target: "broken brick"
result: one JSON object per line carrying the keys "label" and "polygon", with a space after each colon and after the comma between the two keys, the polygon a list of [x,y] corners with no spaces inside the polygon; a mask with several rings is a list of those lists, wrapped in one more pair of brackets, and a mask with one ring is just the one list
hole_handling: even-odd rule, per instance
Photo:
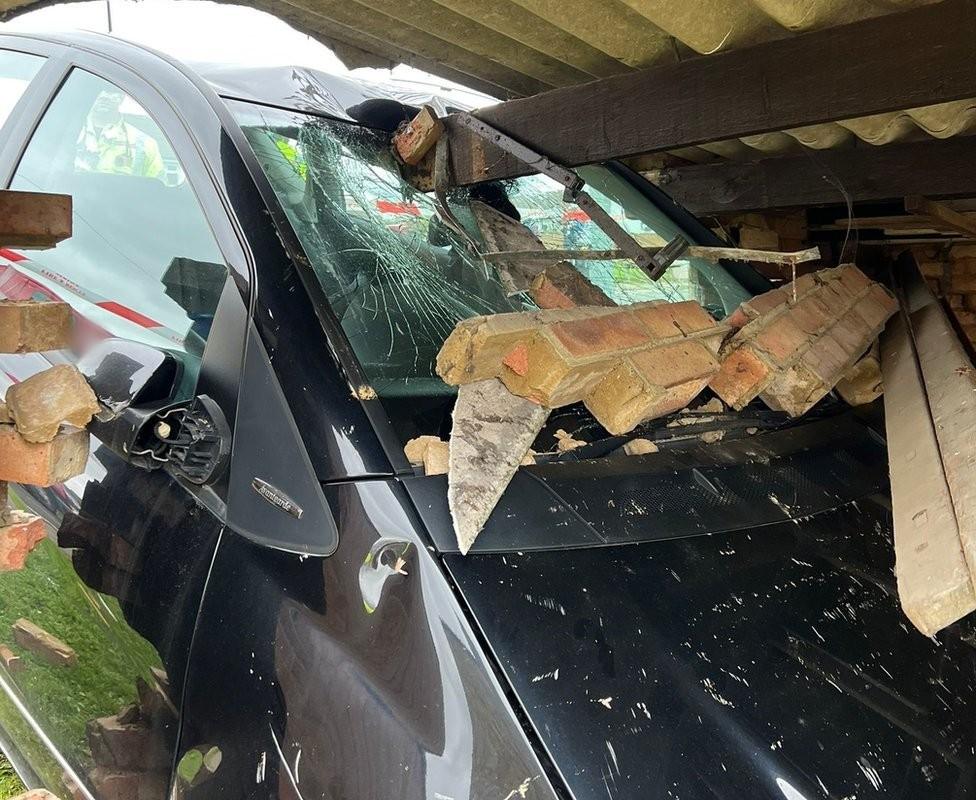
{"label": "broken brick", "polygon": [[0,528],[0,572],[20,570],[24,568],[28,555],[40,541],[46,537],[45,523],[41,518],[18,511],[10,511],[6,516],[6,524]]}
{"label": "broken brick", "polygon": [[12,353],[41,352],[66,348],[70,343],[72,316],[70,306],[62,302],[0,300],[0,353]]}
{"label": "broken brick", "polygon": [[424,435],[409,440],[404,447],[404,452],[409,464],[418,466],[424,463],[424,455],[429,445],[441,441],[437,436]]}
{"label": "broken brick", "polygon": [[8,389],[5,398],[8,410],[19,432],[29,442],[49,442],[54,438],[63,423],[78,428],[84,428],[99,409],[96,395],[75,365],[61,364],[37,373]]}
{"label": "broken brick", "polygon": [[393,144],[398,155],[404,163],[413,166],[418,165],[444,132],[444,124],[438,117],[435,110],[430,105],[424,105],[414,118],[408,123],[400,128],[393,137]]}
{"label": "broken brick", "polygon": [[438,440],[429,444],[424,453],[423,460],[424,471],[425,475],[434,475],[447,474],[449,470],[449,443]]}
{"label": "broken brick", "polygon": [[77,656],[74,650],[62,641],[28,620],[22,618],[14,622],[12,626],[14,637],[18,644],[51,664],[58,666],[75,666],[77,662]]}
{"label": "broken brick", "polygon": [[545,309],[561,308],[563,309],[581,306],[598,306],[611,307],[616,305],[605,293],[568,262],[558,262],[547,267],[533,281],[529,290],[530,296],[539,307]]}
{"label": "broken brick", "polygon": [[118,770],[99,766],[89,772],[89,780],[99,800],[165,800],[167,792],[167,781],[164,771],[136,771]]}
{"label": "broken brick", "polygon": [[103,767],[116,767],[122,769],[146,769],[151,758],[152,732],[148,724],[144,722],[124,723],[116,715],[90,720],[86,725],[86,738],[95,763]]}
{"label": "broken brick", "polygon": [[[653,302],[624,307],[583,307],[482,317],[460,322],[438,355],[438,373],[449,383],[470,383],[472,377],[497,376],[511,392],[550,409],[583,400],[600,421],[615,430],[627,420],[638,421],[640,407],[649,414],[668,413],[660,409],[681,408],[700,390],[702,374],[707,379],[717,368],[713,355],[728,328],[718,323],[695,301],[670,304]],[[707,374],[694,370],[695,384],[676,388],[692,379],[674,377],[684,369],[683,360],[689,353],[708,362]],[[639,367],[626,359],[657,348],[694,340],[697,344],[683,351],[637,360]],[[616,414],[617,406],[624,401],[615,396],[614,383],[629,385],[627,413]],[[663,379],[656,393],[648,380],[651,374]],[[660,364],[646,375],[640,369],[653,365]],[[602,385],[613,371],[609,384]]]}
{"label": "broken brick", "polygon": [[158,724],[167,724],[176,720],[178,713],[176,708],[169,695],[168,683],[162,683],[154,673],[152,680],[147,680],[141,677],[136,677],[136,688],[139,701],[138,705],[141,716]]}
{"label": "broken brick", "polygon": [[25,665],[20,657],[13,652],[8,645],[0,645],[0,661],[8,672],[12,674],[23,671]]}
{"label": "broken brick", "polygon": [[44,487],[62,482],[83,472],[87,461],[89,448],[89,436],[86,430],[65,429],[58,433],[52,441],[43,443],[27,442],[12,424],[0,424],[0,480]]}
{"label": "broken brick", "polygon": [[708,384],[730,406],[739,410],[757,396],[772,408],[797,416],[804,413],[830,391],[873,342],[897,307],[897,302],[884,287],[871,281],[852,264],[801,276],[791,287],[778,289],[747,301],[733,316],[750,319],[723,346],[720,371]]}
{"label": "broken brick", "polygon": [[715,357],[701,342],[692,340],[635,353],[620,361],[584,400],[586,407],[611,434],[619,435],[633,429],[640,421],[665,415],[686,406],[704,387],[710,378],[718,372],[719,364]]}
{"label": "broken brick", "polygon": [[20,191],[2,190],[0,194],[0,243],[3,247],[48,248],[71,236],[72,228],[72,199],[70,195]]}

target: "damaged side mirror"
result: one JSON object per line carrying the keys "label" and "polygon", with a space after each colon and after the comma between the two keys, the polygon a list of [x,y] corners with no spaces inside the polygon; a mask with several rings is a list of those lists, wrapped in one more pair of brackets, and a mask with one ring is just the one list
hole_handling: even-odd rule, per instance
{"label": "damaged side mirror", "polygon": [[98,344],[78,363],[78,367],[91,386],[102,408],[89,425],[92,434],[134,466],[149,470],[164,468],[197,484],[207,484],[217,479],[226,466],[230,451],[230,428],[219,405],[205,394],[188,400],[175,401],[185,373],[184,366],[175,354],[129,340],[109,339]]}

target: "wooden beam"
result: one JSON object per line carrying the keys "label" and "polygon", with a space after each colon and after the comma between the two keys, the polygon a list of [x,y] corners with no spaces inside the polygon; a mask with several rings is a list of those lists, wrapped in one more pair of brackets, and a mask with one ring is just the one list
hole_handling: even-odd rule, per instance
{"label": "wooden beam", "polygon": [[694,213],[703,215],[800,206],[841,204],[850,201],[898,200],[908,195],[921,194],[930,197],[976,196],[976,137],[955,137],[950,139],[812,152],[803,155],[763,159],[752,162],[722,162],[661,170],[656,180],[664,190]]}
{"label": "wooden beam", "polygon": [[[913,9],[772,42],[564,88],[482,109],[476,116],[565,165],[579,165],[732,138],[976,97],[976,59],[972,56],[976,34],[976,0],[945,0]],[[448,120],[452,136],[453,176],[460,185],[526,174],[524,165]]]}
{"label": "wooden beam", "polygon": [[905,207],[907,212],[919,215],[930,220],[936,229],[946,229],[966,235],[976,235],[976,221],[942,203],[917,195],[913,195],[905,198]]}

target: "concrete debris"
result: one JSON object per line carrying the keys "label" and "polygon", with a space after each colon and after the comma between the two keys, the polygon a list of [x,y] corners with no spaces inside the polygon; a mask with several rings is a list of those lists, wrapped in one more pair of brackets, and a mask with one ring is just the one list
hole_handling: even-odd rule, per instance
{"label": "concrete debris", "polygon": [[875,342],[871,349],[848,370],[836,386],[836,390],[847,403],[853,406],[868,405],[883,394],[883,382],[880,361],[879,343]]}
{"label": "concrete debris", "polygon": [[89,434],[84,430],[66,429],[59,432],[52,441],[41,443],[28,443],[12,424],[0,424],[0,480],[43,487],[63,482],[83,472],[86,464],[89,452]]}
{"label": "concrete debris", "polygon": [[586,445],[586,441],[576,439],[570,434],[562,429],[558,429],[554,434],[556,441],[556,448],[558,452],[562,453],[570,451]]}
{"label": "concrete debris", "polygon": [[720,441],[725,437],[725,430],[713,430],[702,433],[700,437],[701,441],[708,443],[716,443]]}
{"label": "concrete debris", "polygon": [[44,352],[69,347],[72,327],[71,307],[62,302],[0,300],[0,353]]}
{"label": "concrete debris", "polygon": [[0,528],[0,572],[18,571],[24,568],[28,555],[40,541],[46,537],[45,523],[41,518],[20,511],[12,510],[5,513],[5,525]]}
{"label": "concrete debris", "polygon": [[83,428],[100,409],[96,396],[75,365],[62,364],[47,369],[11,386],[6,393],[6,402],[9,413],[22,436],[29,442],[50,442],[57,434],[62,424]]}
{"label": "concrete debris", "polygon": [[644,438],[637,438],[629,441],[623,445],[622,449],[625,454],[633,456],[649,454],[659,452],[659,446],[652,441]]}
{"label": "concrete debris", "polygon": [[669,304],[642,303],[620,308],[586,307],[476,317],[459,323],[444,344],[437,358],[437,373],[448,383],[456,385],[498,377],[512,393],[551,408],[582,401],[598,421],[612,434],[624,434],[641,422],[683,408],[720,369],[715,353],[728,329],[716,322],[697,302],[689,301]]}
{"label": "concrete debris", "polygon": [[459,390],[454,412],[450,449],[450,468],[448,484],[448,502],[460,551],[467,553],[547,420],[550,411],[530,401],[511,394],[499,380],[489,379],[463,385]]}
{"label": "concrete debris", "polygon": [[424,105],[416,116],[409,123],[403,124],[393,137],[393,145],[398,156],[406,164],[413,166],[418,165],[444,132],[444,123],[439,119],[435,110],[428,105]]}
{"label": "concrete debris", "polygon": [[801,416],[827,394],[871,345],[897,307],[897,302],[884,287],[869,280],[852,264],[800,276],[795,283],[752,298],[730,316],[730,324],[740,329],[722,346],[722,369],[710,381],[708,386],[729,405],[739,411],[758,395],[771,409],[784,411],[793,416]]}
{"label": "concrete debris", "polygon": [[77,656],[74,650],[62,641],[28,620],[21,618],[13,623],[12,628],[15,640],[22,647],[32,652],[42,659],[53,665],[73,667],[77,664]]}
{"label": "concrete debris", "polygon": [[0,661],[8,673],[12,674],[23,671],[25,665],[21,658],[12,651],[8,645],[0,645]]}

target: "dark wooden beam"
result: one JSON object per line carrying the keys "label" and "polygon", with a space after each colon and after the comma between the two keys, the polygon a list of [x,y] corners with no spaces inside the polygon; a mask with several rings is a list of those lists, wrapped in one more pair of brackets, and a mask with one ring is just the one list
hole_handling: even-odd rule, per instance
{"label": "dark wooden beam", "polygon": [[795,156],[770,158],[752,162],[727,161],[662,170],[657,181],[662,188],[693,213],[704,215],[798,206],[841,204],[846,202],[896,200],[909,195],[946,198],[976,195],[976,137],[955,137],[944,140],[931,140],[881,146],[866,146],[849,149],[816,151]]}
{"label": "dark wooden beam", "polygon": [[[918,8],[745,48],[555,90],[485,108],[476,115],[514,138],[567,165],[579,165],[743,136],[976,97],[976,0],[944,0]],[[524,166],[451,123],[454,178],[460,185],[526,174]]]}

